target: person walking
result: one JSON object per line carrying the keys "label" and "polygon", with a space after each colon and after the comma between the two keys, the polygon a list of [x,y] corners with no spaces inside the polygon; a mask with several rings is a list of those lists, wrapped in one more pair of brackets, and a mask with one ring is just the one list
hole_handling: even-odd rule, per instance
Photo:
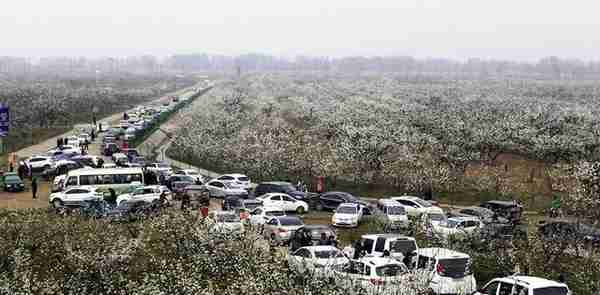
{"label": "person walking", "polygon": [[37,178],[35,177],[33,177],[31,182],[32,198],[35,199],[37,198]]}
{"label": "person walking", "polygon": [[14,172],[14,165],[12,161],[10,162],[9,163],[9,172]]}

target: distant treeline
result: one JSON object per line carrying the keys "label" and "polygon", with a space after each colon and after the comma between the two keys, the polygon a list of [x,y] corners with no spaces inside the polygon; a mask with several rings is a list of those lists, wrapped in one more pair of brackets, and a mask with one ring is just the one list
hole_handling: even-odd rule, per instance
{"label": "distant treeline", "polygon": [[478,79],[508,78],[513,79],[529,78],[540,79],[600,79],[600,62],[552,57],[543,58],[536,62],[522,62],[473,58],[466,61],[438,58],[418,59],[406,56],[388,57],[350,57],[338,58],[301,56],[290,59],[261,54],[249,54],[234,56],[203,54],[185,54],[161,58],[149,55],[123,58],[112,58],[54,57],[37,59],[9,57],[0,57],[0,78],[4,75],[50,74],[59,75],[66,73],[93,76],[114,73],[132,73],[155,74],[190,72],[219,72],[232,74],[252,72],[294,71],[317,72],[352,75],[378,73],[394,73],[408,77],[442,77]]}

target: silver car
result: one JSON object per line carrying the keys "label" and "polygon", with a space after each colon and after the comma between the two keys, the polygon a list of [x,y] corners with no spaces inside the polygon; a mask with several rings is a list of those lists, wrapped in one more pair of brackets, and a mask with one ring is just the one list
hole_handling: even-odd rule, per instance
{"label": "silver car", "polygon": [[289,242],[292,233],[300,228],[304,225],[303,221],[299,218],[295,216],[279,216],[273,218],[266,222],[264,226],[263,233],[264,237],[270,240],[273,244],[278,245],[284,244]]}

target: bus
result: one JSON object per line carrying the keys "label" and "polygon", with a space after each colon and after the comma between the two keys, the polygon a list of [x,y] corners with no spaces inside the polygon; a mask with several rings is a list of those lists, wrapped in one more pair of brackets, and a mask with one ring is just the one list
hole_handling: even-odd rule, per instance
{"label": "bus", "polygon": [[84,168],[83,169],[71,170],[67,175],[64,187],[67,188],[76,186],[80,187],[99,188],[112,188],[117,191],[126,190],[132,186],[138,186],[144,184],[143,172],[141,168],[104,168],[96,169]]}

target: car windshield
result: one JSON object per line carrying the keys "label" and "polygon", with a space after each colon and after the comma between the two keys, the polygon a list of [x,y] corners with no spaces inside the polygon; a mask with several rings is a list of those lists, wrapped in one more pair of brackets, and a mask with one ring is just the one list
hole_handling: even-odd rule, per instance
{"label": "car windshield", "polygon": [[457,225],[461,222],[454,220],[448,220],[444,222],[439,225],[445,227],[449,228],[453,228],[457,227]]}
{"label": "car windshield", "polygon": [[7,183],[12,183],[21,182],[21,180],[18,176],[12,175],[8,175],[10,176],[6,176],[4,181]]}
{"label": "car windshield", "polygon": [[324,250],[322,251],[315,251],[315,257],[318,259],[341,258],[344,257],[342,253],[340,251],[336,250]]}
{"label": "car windshield", "polygon": [[336,211],[336,213],[347,214],[355,214],[357,213],[357,209],[356,207],[346,206],[340,206]]}
{"label": "car windshield", "polygon": [[378,276],[385,277],[397,276],[402,274],[406,272],[406,270],[403,266],[402,264],[390,264],[386,265],[380,266],[376,268],[376,273]]}
{"label": "car windshield", "polygon": [[264,213],[266,214],[264,215],[269,216],[285,216],[285,212],[281,211],[268,211]]}
{"label": "car windshield", "polygon": [[405,213],[405,211],[403,207],[399,206],[392,206],[387,208],[387,214],[390,215],[404,215]]}
{"label": "car windshield", "polygon": [[218,214],[217,217],[217,222],[222,222],[226,223],[235,222],[240,222],[240,218],[239,215],[235,214]]}
{"label": "car windshield", "polygon": [[433,205],[427,201],[420,199],[415,198],[413,201],[424,207],[432,207]]}
{"label": "car windshield", "polygon": [[244,182],[249,181],[249,178],[247,177],[239,177],[238,179],[239,181],[243,181]]}
{"label": "car windshield", "polygon": [[281,226],[294,226],[301,225],[303,224],[301,220],[296,218],[284,218],[280,219]]}
{"label": "car windshield", "polygon": [[261,206],[261,203],[259,202],[244,202],[244,207],[247,209],[253,210],[254,209]]}
{"label": "car windshield", "polygon": [[568,293],[568,289],[564,287],[547,287],[543,288],[537,288],[533,290],[533,295],[567,295]]}
{"label": "car windshield", "polygon": [[414,241],[410,240],[397,240],[395,241],[391,241],[390,244],[390,248],[391,252],[398,253],[410,253],[416,250],[416,244]]}

